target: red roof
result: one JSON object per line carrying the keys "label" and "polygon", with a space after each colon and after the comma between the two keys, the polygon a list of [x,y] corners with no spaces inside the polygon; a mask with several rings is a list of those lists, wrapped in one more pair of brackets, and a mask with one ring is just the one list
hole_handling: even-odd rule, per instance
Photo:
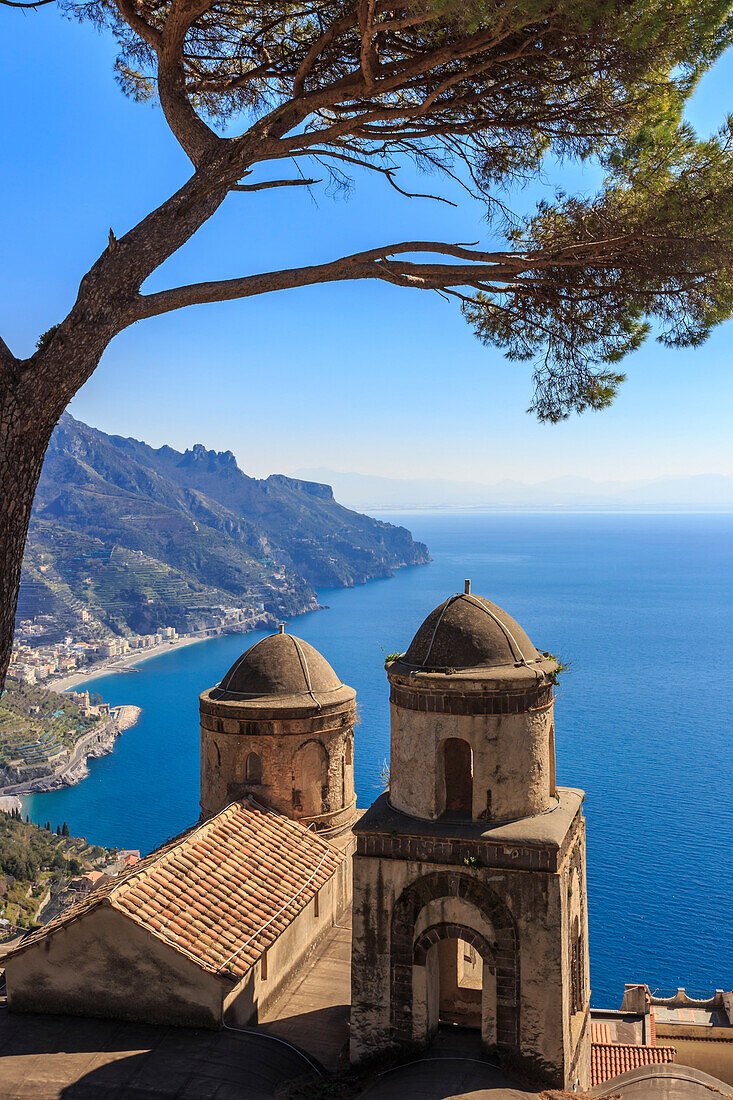
{"label": "red roof", "polygon": [[629,1071],[645,1065],[670,1063],[675,1061],[676,1051],[674,1047],[591,1042],[591,1086],[599,1085]]}
{"label": "red roof", "polygon": [[31,936],[5,958],[28,949],[99,905],[109,905],[210,972],[238,980],[295,918],[342,863],[344,855],[312,831],[247,799],[230,805],[215,816],[172,839],[114,879],[102,885]]}

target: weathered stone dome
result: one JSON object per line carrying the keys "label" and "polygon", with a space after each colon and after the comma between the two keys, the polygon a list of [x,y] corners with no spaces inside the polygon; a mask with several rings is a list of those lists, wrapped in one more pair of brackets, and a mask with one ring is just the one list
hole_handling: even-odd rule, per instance
{"label": "weathered stone dome", "polygon": [[333,669],[321,654],[309,643],[292,635],[279,633],[260,640],[252,646],[233,664],[217,687],[209,694],[212,700],[254,699],[258,697],[321,694],[340,689],[343,685]]}
{"label": "weathered stone dome", "polygon": [[501,608],[484,598],[467,593],[452,596],[430,613],[419,628],[400,663],[428,672],[514,665],[542,658],[521,626]]}

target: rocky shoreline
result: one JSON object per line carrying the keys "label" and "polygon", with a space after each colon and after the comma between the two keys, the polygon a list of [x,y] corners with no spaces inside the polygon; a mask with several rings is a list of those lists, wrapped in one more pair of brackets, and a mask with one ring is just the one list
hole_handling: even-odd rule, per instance
{"label": "rocky shoreline", "polygon": [[129,705],[123,705],[112,709],[111,718],[100,726],[81,737],[74,746],[69,758],[50,773],[33,778],[23,783],[8,785],[0,788],[0,796],[18,796],[45,793],[65,787],[74,786],[87,777],[89,773],[87,761],[112,753],[116,738],[124,731],[135,725],[141,712],[141,708]]}

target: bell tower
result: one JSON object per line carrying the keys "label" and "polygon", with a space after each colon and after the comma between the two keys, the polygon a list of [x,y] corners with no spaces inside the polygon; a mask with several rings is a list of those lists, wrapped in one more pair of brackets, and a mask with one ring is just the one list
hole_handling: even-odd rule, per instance
{"label": "bell tower", "polygon": [[342,683],[324,657],[310,644],[285,632],[281,626],[279,632],[256,642],[235,662],[218,685],[200,695],[201,753],[201,815],[206,818],[248,794],[280,813],[333,838],[347,832],[355,818],[354,755],[355,690]]}
{"label": "bell tower", "polygon": [[390,786],[355,826],[351,1057],[357,1063],[384,1052],[428,1046],[441,1022],[474,1027],[483,1048],[555,1088],[589,1088],[590,1056],[585,839],[581,791],[555,785],[554,696],[555,661],[537,650],[519,624],[493,603],[471,594],[469,581],[464,592],[451,597],[427,616],[405,654],[387,665],[391,716]]}

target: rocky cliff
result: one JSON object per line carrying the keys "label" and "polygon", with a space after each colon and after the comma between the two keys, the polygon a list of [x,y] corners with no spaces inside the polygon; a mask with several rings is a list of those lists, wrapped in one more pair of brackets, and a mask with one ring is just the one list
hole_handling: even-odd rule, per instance
{"label": "rocky cliff", "polygon": [[140,441],[105,434],[64,414],[52,436],[34,506],[19,605],[20,617],[47,611],[62,618],[64,610],[90,607],[95,617],[121,631],[151,632],[159,624],[186,630],[206,626],[218,608],[234,605],[284,616],[317,606],[315,588],[348,586],[391,574],[397,568],[429,561],[427,547],[414,541],[407,530],[339,506],[329,486],[276,475],[256,480],[240,470],[231,451],[215,452],[197,444],[183,453],[166,446],[155,449]]}

